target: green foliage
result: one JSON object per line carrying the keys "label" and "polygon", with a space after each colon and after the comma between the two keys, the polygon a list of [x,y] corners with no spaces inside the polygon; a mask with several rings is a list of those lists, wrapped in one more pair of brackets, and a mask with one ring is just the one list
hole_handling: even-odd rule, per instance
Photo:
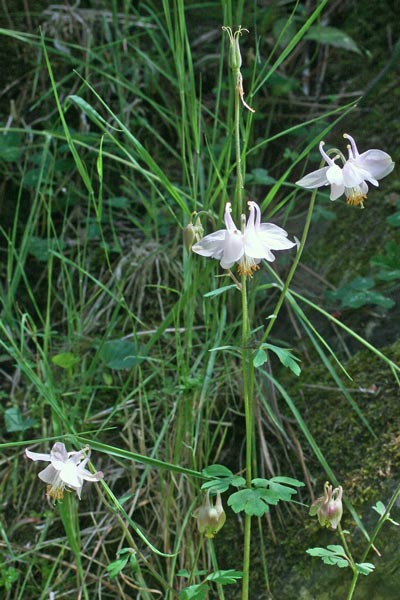
{"label": "green foliage", "polygon": [[4,587],[7,592],[11,591],[13,587],[13,583],[15,583],[18,579],[20,574],[18,570],[13,567],[6,567],[2,564],[0,567],[0,587]]}
{"label": "green foliage", "polygon": [[302,371],[296,361],[300,361],[300,359],[287,349],[281,348],[272,344],[268,343],[263,343],[258,350],[255,351],[253,359],[253,363],[256,368],[260,367],[268,361],[268,355],[265,351],[266,349],[272,351],[278,357],[280,361],[284,366],[288,368],[298,377]]}
{"label": "green foliage", "polygon": [[[236,584],[243,576],[243,572],[232,569],[226,570],[218,570],[208,575],[204,580],[220,585]],[[210,588],[206,583],[192,585],[182,590],[179,595],[180,600],[205,600],[208,596]],[[177,573],[178,576],[190,577],[191,574],[187,570],[182,570]],[[205,574],[205,571],[195,572],[195,575],[201,575]]]}
{"label": "green foliage", "polygon": [[215,464],[203,469],[202,473],[203,477],[212,478],[210,481],[206,481],[202,486],[203,490],[209,489],[214,493],[220,492],[221,493],[225,492],[230,486],[239,487],[245,485],[245,479],[240,476],[234,475],[230,469],[222,465]]}
{"label": "green foliage", "polygon": [[[341,545],[328,545],[327,548],[323,548],[319,547],[311,548],[306,551],[310,556],[320,557],[325,564],[341,568],[345,568],[351,565],[350,561]],[[366,575],[370,574],[375,568],[373,564],[369,563],[354,563],[354,568],[359,574]]]}
{"label": "green foliage", "polygon": [[[382,501],[378,501],[375,506],[372,507],[373,510],[379,514],[381,518],[384,516],[386,512],[386,508]],[[397,522],[390,518],[390,513],[387,513],[384,519],[389,521],[396,526],[400,526],[400,523]]]}
{"label": "green foliage", "polygon": [[327,294],[328,299],[333,302],[339,302],[342,308],[350,308],[355,309],[360,308],[366,305],[375,305],[385,309],[391,309],[396,303],[391,299],[386,297],[373,289],[375,286],[375,280],[371,277],[361,277],[356,278],[334,291],[328,291]]}
{"label": "green foliage", "polygon": [[243,577],[243,572],[232,569],[226,570],[219,570],[215,572],[208,575],[206,579],[213,582],[221,585],[234,584]]}
{"label": "green foliage", "polygon": [[292,478],[284,477],[274,477],[268,480],[259,478],[252,479],[252,488],[241,490],[232,494],[228,500],[228,505],[237,513],[242,511],[250,515],[260,517],[269,511],[269,505],[277,505],[279,501],[291,501],[293,495],[297,493],[297,490],[290,486],[299,487],[304,486],[304,483]]}
{"label": "green foliage", "polygon": [[56,365],[64,369],[70,369],[80,361],[80,358],[71,352],[64,352],[53,356],[51,360]]}
{"label": "green foliage", "polygon": [[386,218],[386,222],[393,227],[400,227],[400,201],[398,201],[397,204],[397,209],[395,213],[391,215]]}
{"label": "green foliage", "polygon": [[317,547],[306,550],[309,555],[321,558],[324,563],[328,565],[332,565],[336,566],[340,568],[345,568],[350,565],[349,561],[343,548],[341,545],[328,545],[327,548]]}
{"label": "green foliage", "polygon": [[179,594],[179,600],[205,600],[208,596],[209,586],[206,584],[195,584],[181,590]]}
{"label": "green foliage", "polygon": [[[82,597],[115,598],[139,586],[144,599],[172,598],[177,565],[190,564],[199,546],[190,523],[199,480],[214,493],[245,486],[245,479],[217,463],[200,472],[203,466],[224,458],[225,442],[241,418],[242,404],[238,356],[239,294],[234,284],[208,291],[218,263],[197,262],[180,252],[180,229],[192,211],[206,210],[208,227],[221,220],[221,206],[233,198],[235,153],[232,137],[233,91],[229,91],[225,65],[226,48],[218,33],[221,22],[242,23],[252,29],[243,50],[246,97],[256,100],[255,116],[243,114],[243,159],[246,164],[246,196],[260,200],[272,219],[290,230],[293,222],[300,224],[304,206],[294,201],[296,169],[348,109],[336,89],[314,94],[314,79],[325,86],[318,56],[312,56],[317,43],[356,52],[353,40],[342,31],[313,24],[322,21],[327,0],[309,12],[303,3],[281,3],[257,7],[240,3],[197,3],[148,1],[143,3],[88,3],[65,11],[57,5],[28,14],[24,24],[33,21],[33,33],[19,31],[15,10],[8,11],[9,29],[0,31],[18,68],[7,87],[0,139],[0,167],[4,182],[1,231],[4,285],[0,287],[2,369],[7,375],[3,394],[14,406],[5,410],[6,447],[27,438],[26,430],[35,425],[38,439],[66,435],[72,449],[81,443],[91,445],[94,464],[101,460],[105,476],[100,492],[107,515],[107,526],[94,490],[84,492],[88,510],[80,511],[70,537],[79,532],[84,549],[81,566],[68,569],[57,510],[43,510],[43,491],[14,460],[2,462],[7,523],[13,532],[30,520],[26,507],[32,507],[37,531],[30,542],[29,569],[15,595],[18,600],[38,593],[34,574],[41,573],[41,594],[47,597],[58,580],[61,565],[64,584],[75,590],[77,573]],[[280,500],[291,501],[300,482],[288,478],[254,479],[250,490],[241,489],[233,505],[250,514],[264,513]],[[180,593],[180,598],[208,598],[212,586],[236,582],[242,573],[213,565],[214,573]],[[265,344],[254,355],[254,366],[263,367],[270,351],[297,376],[300,372],[299,359],[287,349]],[[290,397],[271,379],[324,470],[331,470]],[[129,527],[138,543],[137,556],[124,547],[107,567],[108,583],[102,588],[104,559]],[[288,447],[285,424],[262,394],[260,423],[276,426],[278,441]],[[387,249],[375,280],[391,284],[397,279],[394,247]],[[256,316],[270,309],[274,293],[258,298],[253,307]],[[29,548],[24,536],[15,535],[6,555],[11,556],[23,538],[22,552]],[[159,540],[175,554],[165,557],[148,541]],[[90,562],[90,578],[85,564],[94,546],[100,560]],[[329,204],[318,216],[333,220],[336,214]],[[0,581],[6,587],[16,575],[11,567]],[[201,577],[207,573],[193,566],[186,576]],[[276,273],[284,279],[286,266],[282,260]],[[7,99],[21,85],[23,89],[10,104]],[[43,37],[38,39],[36,18],[41,20]],[[123,509],[126,502],[141,527]],[[316,111],[310,109],[314,97],[321,98]],[[210,347],[230,352],[209,352]]]}
{"label": "green foliage", "polygon": [[25,431],[33,427],[36,423],[35,419],[31,418],[24,418],[19,407],[12,407],[5,410],[4,413],[5,425],[6,431],[10,433],[15,432],[20,432]]}
{"label": "green foliage", "polygon": [[370,574],[375,568],[375,566],[371,563],[355,563],[355,567],[358,573],[359,573],[366,576]]}
{"label": "green foliage", "polygon": [[106,569],[106,570],[109,575],[110,579],[114,578],[124,569],[128,562],[131,570],[131,574],[135,574],[138,569],[138,565],[135,551],[130,548],[123,548],[117,552],[117,559],[109,564]]}
{"label": "green foliage", "polygon": [[355,53],[361,54],[361,52],[355,41],[347,34],[342,30],[336,28],[323,25],[312,25],[309,29],[305,37],[306,39],[313,40],[324,45],[328,45],[348,51],[357,52]]}
{"label": "green foliage", "polygon": [[380,255],[373,256],[370,261],[371,265],[378,268],[379,270],[376,276],[377,279],[382,281],[389,282],[400,279],[400,246],[394,241],[390,241],[385,244],[385,253]]}
{"label": "green foliage", "polygon": [[108,368],[118,370],[132,368],[143,360],[143,357],[138,355],[138,348],[136,344],[127,340],[120,339],[116,339],[105,342],[101,347],[99,353],[100,358]]}

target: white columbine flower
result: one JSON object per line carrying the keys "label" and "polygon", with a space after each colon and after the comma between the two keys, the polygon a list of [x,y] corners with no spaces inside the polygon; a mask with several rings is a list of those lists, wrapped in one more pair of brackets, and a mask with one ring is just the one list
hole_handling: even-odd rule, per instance
{"label": "white columbine flower", "polygon": [[381,150],[371,149],[359,155],[355,141],[349,134],[343,134],[351,143],[347,146],[349,157],[346,161],[343,157],[343,167],[338,166],[335,161],[341,156],[337,155],[333,158],[329,157],[323,149],[324,142],[320,142],[319,149],[322,156],[328,165],[309,174],[296,182],[299,186],[309,189],[330,185],[330,200],[336,200],[345,193],[348,204],[355,206],[359,205],[363,206],[363,201],[367,197],[368,187],[366,181],[378,187],[378,181],[390,173],[394,167],[394,163],[389,155]]}
{"label": "white columbine flower", "polygon": [[41,480],[48,484],[47,489],[47,495],[55,500],[59,500],[63,498],[64,488],[68,487],[75,491],[80,500],[82,487],[84,480],[93,482],[98,481],[103,478],[103,473],[99,471],[93,474],[89,470],[85,468],[90,456],[88,447],[80,451],[73,451],[67,452],[64,444],[60,442],[56,442],[53,446],[49,454],[44,454],[32,452],[27,449],[25,451],[26,456],[35,461],[46,461],[52,463],[37,475]]}
{"label": "white columbine flower", "polygon": [[296,244],[287,239],[287,232],[274,224],[266,223],[261,223],[261,214],[260,209],[256,203],[252,201],[248,203],[250,210],[248,219],[245,225],[245,215],[242,215],[243,231],[238,230],[231,216],[231,202],[226,204],[224,217],[226,228],[208,235],[191,247],[194,252],[206,257],[211,257],[219,260],[222,268],[229,269],[237,262],[238,266],[238,272],[247,276],[252,276],[262,258],[271,262],[276,259],[270,250],[280,250],[292,248]]}

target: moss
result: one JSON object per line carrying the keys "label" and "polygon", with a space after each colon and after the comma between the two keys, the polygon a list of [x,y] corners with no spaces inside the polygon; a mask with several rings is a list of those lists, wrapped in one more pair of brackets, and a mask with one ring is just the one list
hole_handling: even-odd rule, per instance
{"label": "moss", "polygon": [[[353,380],[343,380],[377,436],[371,434],[339,390],[334,388],[320,364],[303,369],[301,380],[289,392],[326,459],[332,467],[348,498],[359,514],[365,517],[367,530],[371,531],[375,525],[377,516],[370,508],[379,500],[387,502],[396,485],[400,464],[400,439],[398,428],[400,417],[399,389],[389,367],[368,350],[361,350],[345,366]],[[351,578],[350,568],[339,577],[336,568],[330,568],[317,559],[308,557],[304,551],[309,547],[341,543],[335,532],[320,529],[317,519],[310,519],[305,508],[301,518],[285,518],[285,527],[275,529],[280,546],[274,546],[268,551],[272,572],[272,581],[281,583],[280,596],[288,600],[300,598],[332,598],[332,585],[336,591],[334,597],[344,597]],[[384,531],[377,544],[385,558],[379,559],[379,571],[367,578],[373,590],[378,577],[391,568],[391,546],[390,531]],[[345,509],[342,526],[351,531],[350,543],[355,556],[359,557],[365,546],[365,540],[359,532],[349,512]],[[308,456],[307,463],[311,473],[319,483],[315,486],[316,492],[322,491],[326,476],[315,458]],[[381,351],[399,365],[400,359],[400,340]],[[368,598],[383,598],[378,595],[368,595]],[[373,556],[368,556],[370,562],[376,562]]]}

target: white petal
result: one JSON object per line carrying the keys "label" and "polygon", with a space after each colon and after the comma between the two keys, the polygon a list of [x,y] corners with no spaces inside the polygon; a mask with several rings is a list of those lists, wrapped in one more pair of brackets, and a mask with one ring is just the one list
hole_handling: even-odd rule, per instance
{"label": "white petal", "polygon": [[330,200],[334,201],[335,200],[339,198],[339,197],[344,194],[345,188],[344,184],[339,185],[333,184],[331,186],[330,196]]}
{"label": "white petal", "polygon": [[274,250],[289,249],[296,245],[295,242],[290,241],[287,236],[288,236],[287,232],[283,229],[273,224],[262,224],[260,233],[262,238],[263,243],[267,244],[270,249]]}
{"label": "white petal", "polygon": [[261,259],[265,258],[270,257],[271,254],[269,248],[263,243],[263,239],[262,234],[258,235],[254,232],[247,232],[247,235],[245,235],[244,244],[244,253],[249,257],[256,259]]}
{"label": "white petal", "polygon": [[220,263],[222,268],[227,269],[229,268],[243,256],[244,252],[244,246],[243,235],[238,231],[235,233],[229,233],[226,237],[223,255]]}
{"label": "white petal", "polygon": [[64,468],[60,472],[60,477],[63,482],[69,486],[76,488],[82,486],[82,481],[78,475],[78,470],[75,464],[69,463],[64,465]]}
{"label": "white petal", "polygon": [[227,234],[227,230],[220,230],[206,236],[194,245],[192,247],[192,251],[198,254],[207,257],[221,258],[224,249],[226,233]]}
{"label": "white petal", "polygon": [[377,181],[373,177],[371,173],[365,169],[361,168],[361,167],[356,160],[350,159],[352,160],[347,161],[343,168],[343,180],[345,187],[357,187],[361,182],[366,180],[370,181],[375,185],[377,185]]}
{"label": "white petal", "polygon": [[104,475],[102,471],[99,471],[95,473],[91,473],[90,471],[86,469],[82,469],[78,468],[79,477],[84,480],[92,482],[95,482],[100,480],[103,479]]}
{"label": "white petal", "polygon": [[379,180],[389,174],[394,168],[394,163],[389,155],[381,150],[371,149],[361,154],[357,160],[357,164],[362,168],[368,171],[375,179]]}
{"label": "white petal", "polygon": [[[361,181],[360,187],[362,194],[366,195],[368,192],[368,186],[364,180],[362,183]],[[377,185],[379,185],[378,182]]]}
{"label": "white petal", "polygon": [[327,177],[328,182],[331,184],[339,185],[343,184],[343,170],[337,165],[333,165],[329,167],[328,167],[326,175]]}
{"label": "white petal", "polygon": [[25,453],[27,457],[34,461],[51,461],[51,457],[50,454],[38,453],[30,451],[26,448]]}
{"label": "white petal", "polygon": [[68,461],[68,452],[67,452],[64,444],[60,442],[56,442],[53,446],[51,450],[51,454],[52,460],[58,460],[64,462]]}
{"label": "white petal", "polygon": [[311,189],[326,185],[329,183],[326,175],[327,171],[330,167],[323,167],[323,168],[316,170],[305,176],[296,182],[296,184],[307,189]]}
{"label": "white petal", "polygon": [[48,465],[45,469],[41,471],[38,475],[39,478],[46,483],[50,484],[54,482],[57,479],[59,471],[56,470],[52,465]]}

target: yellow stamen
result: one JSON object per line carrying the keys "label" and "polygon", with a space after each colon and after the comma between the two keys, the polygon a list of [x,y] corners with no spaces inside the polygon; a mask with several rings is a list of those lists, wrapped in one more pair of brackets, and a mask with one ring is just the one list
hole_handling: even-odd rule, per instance
{"label": "yellow stamen", "polygon": [[249,277],[253,277],[254,273],[260,268],[259,265],[254,262],[254,259],[250,258],[245,255],[244,255],[238,264],[238,272],[240,275],[244,275]]}

